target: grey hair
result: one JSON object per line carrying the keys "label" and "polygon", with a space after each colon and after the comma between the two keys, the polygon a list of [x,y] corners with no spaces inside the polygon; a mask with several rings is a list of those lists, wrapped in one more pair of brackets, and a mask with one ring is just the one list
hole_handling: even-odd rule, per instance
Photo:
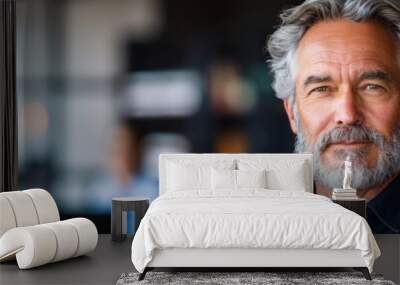
{"label": "grey hair", "polygon": [[295,101],[295,55],[298,44],[305,33],[312,25],[325,20],[344,19],[356,22],[364,22],[373,20],[381,23],[392,31],[400,42],[400,1],[396,0],[307,0],[302,4],[284,11],[280,16],[282,21],[280,26],[269,38],[267,42],[267,48],[272,59],[268,60],[274,76],[274,80],[272,86],[275,91],[276,96],[281,99],[288,99],[292,106]]}

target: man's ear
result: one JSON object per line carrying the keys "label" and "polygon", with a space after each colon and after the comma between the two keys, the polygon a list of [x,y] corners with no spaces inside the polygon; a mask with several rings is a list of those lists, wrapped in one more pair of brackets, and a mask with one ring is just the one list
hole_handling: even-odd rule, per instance
{"label": "man's ear", "polygon": [[291,128],[293,132],[293,133],[297,134],[297,129],[294,113],[293,107],[294,109],[294,105],[290,104],[289,99],[284,99],[284,107],[288,117]]}

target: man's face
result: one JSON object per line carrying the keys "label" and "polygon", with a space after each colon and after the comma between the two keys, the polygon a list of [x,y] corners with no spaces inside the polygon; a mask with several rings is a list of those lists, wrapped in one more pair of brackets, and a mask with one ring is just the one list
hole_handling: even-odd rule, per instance
{"label": "man's face", "polygon": [[[352,158],[356,169],[373,169],[377,167],[384,151],[382,143],[392,140],[395,132],[400,126],[400,61],[398,56],[400,47],[394,35],[384,27],[375,22],[357,23],[344,20],[336,20],[316,24],[308,30],[300,42],[297,50],[295,67],[296,89],[296,100],[298,120],[296,123],[294,107],[286,101],[285,105],[293,131],[304,136],[304,140],[309,149],[316,145],[320,144],[319,157],[319,162],[326,171],[341,169],[344,158],[349,154]],[[321,146],[321,139],[325,140]],[[323,137],[328,136],[329,140]]]}

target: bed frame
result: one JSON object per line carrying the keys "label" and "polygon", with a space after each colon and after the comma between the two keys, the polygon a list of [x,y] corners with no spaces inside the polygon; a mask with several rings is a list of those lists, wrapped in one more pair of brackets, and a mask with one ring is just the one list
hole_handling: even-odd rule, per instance
{"label": "bed frame", "polygon": [[[199,249],[195,248],[170,248],[168,249],[156,250],[152,260],[145,269],[139,276],[139,280],[143,279],[148,271],[158,268],[161,269],[202,269],[208,271],[212,271],[223,268],[235,271],[254,271],[255,268],[259,271],[282,268],[289,269],[304,268],[308,269],[323,268],[329,269],[338,268],[352,268],[362,272],[367,281],[372,279],[359,250],[339,250],[317,249],[276,249],[222,248]],[[313,162],[311,154],[161,154],[159,161],[159,176],[160,180],[159,189],[160,195],[166,192],[166,162],[176,160],[205,160],[235,159],[246,158],[267,158],[273,160],[280,160],[284,159],[297,160],[302,160],[306,162],[307,192],[313,193]]]}

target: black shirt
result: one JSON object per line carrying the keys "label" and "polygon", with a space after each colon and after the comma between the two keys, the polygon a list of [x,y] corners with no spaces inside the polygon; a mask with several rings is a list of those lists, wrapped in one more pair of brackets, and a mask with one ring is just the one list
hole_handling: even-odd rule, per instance
{"label": "black shirt", "polygon": [[367,207],[367,220],[371,228],[373,233],[380,234],[400,234],[400,174],[396,179],[391,182],[381,193],[372,200],[368,202]]}

